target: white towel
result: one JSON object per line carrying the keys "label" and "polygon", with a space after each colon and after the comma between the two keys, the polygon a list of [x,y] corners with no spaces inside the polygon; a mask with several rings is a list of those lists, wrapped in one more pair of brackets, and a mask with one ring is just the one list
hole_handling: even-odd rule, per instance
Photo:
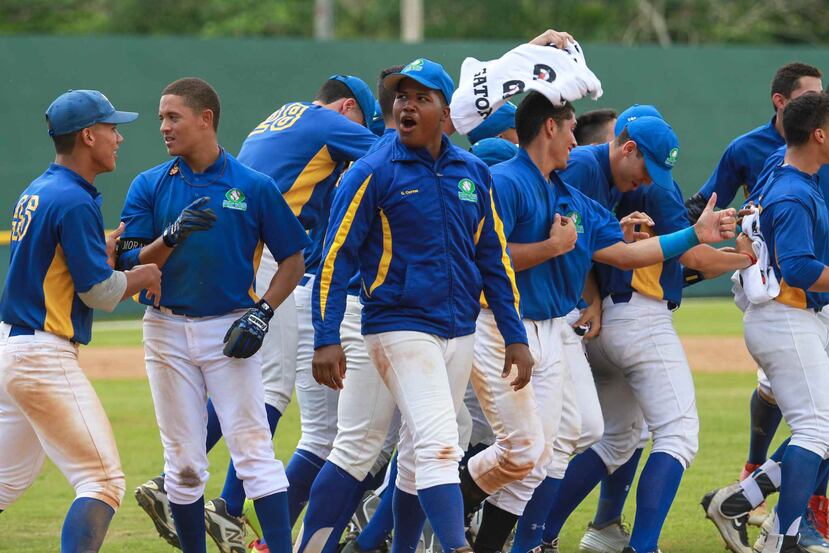
{"label": "white towel", "polygon": [[587,66],[583,52],[578,43],[569,42],[565,49],[527,44],[523,44],[511,50],[498,59],[487,61],[480,61],[474,58],[466,58],[462,65],[458,89],[454,92],[451,104],[451,117],[457,132],[466,134],[477,126],[511,97],[519,93],[536,90],[542,93],[555,105],[561,105],[566,101],[574,101],[589,95],[595,100],[603,94],[600,81]]}
{"label": "white towel", "polygon": [[732,275],[731,279],[734,284],[732,290],[735,294],[735,303],[744,311],[749,303],[762,304],[772,300],[780,294],[780,285],[770,264],[768,249],[760,230],[759,211],[755,208],[752,212],[744,217],[741,224],[743,232],[752,240],[752,247],[757,259],[756,263],[745,269],[738,270]]}

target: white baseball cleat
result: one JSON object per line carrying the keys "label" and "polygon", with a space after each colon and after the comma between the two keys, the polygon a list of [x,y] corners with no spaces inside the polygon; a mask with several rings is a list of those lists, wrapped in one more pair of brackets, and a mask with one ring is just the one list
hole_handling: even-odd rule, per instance
{"label": "white baseball cleat", "polygon": [[247,553],[248,549],[245,539],[245,526],[242,518],[233,516],[228,513],[225,500],[220,497],[206,503],[204,515],[207,533],[216,544],[221,553]]}
{"label": "white baseball cleat", "polygon": [[703,497],[701,504],[706,514],[706,518],[712,521],[723,539],[727,548],[734,553],[752,553],[749,545],[746,526],[748,517],[747,513],[734,517],[724,515],[721,508],[725,501],[736,494],[741,493],[742,489],[737,483],[729,486],[710,492]]}
{"label": "white baseball cleat", "polygon": [[624,547],[628,545],[630,538],[630,533],[621,520],[617,518],[600,526],[589,523],[586,531],[580,542],[579,547],[580,553],[619,553]]}

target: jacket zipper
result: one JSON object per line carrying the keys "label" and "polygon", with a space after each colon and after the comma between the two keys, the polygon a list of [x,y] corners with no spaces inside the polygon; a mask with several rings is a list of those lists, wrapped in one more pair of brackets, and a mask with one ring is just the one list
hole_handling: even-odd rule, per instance
{"label": "jacket zipper", "polygon": [[438,164],[439,160],[436,160],[432,168],[437,186],[437,192],[440,199],[443,219],[444,254],[447,265],[448,279],[449,303],[450,317],[449,338],[454,337],[455,331],[454,294],[454,289],[451,262],[449,254],[448,233],[448,216],[446,202],[443,193],[442,185],[441,181],[442,173],[438,172]]}

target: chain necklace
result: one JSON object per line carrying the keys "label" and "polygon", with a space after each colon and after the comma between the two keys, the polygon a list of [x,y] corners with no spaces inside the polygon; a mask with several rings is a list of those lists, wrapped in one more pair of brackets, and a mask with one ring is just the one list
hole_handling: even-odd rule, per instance
{"label": "chain necklace", "polygon": [[217,182],[223,175],[227,166],[227,158],[226,151],[220,147],[220,154],[223,158],[223,162],[222,167],[217,176],[208,182],[201,184],[194,184],[185,177],[184,172],[180,170],[179,165],[181,158],[177,158],[172,168],[170,169],[169,174],[171,176],[178,174],[183,181],[190,186],[205,187]]}

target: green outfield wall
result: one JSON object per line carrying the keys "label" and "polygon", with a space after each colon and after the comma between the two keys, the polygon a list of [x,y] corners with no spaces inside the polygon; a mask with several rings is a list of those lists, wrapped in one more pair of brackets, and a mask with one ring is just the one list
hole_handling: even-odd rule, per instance
{"label": "green outfield wall", "polygon": [[[183,76],[200,76],[215,86],[221,96],[220,141],[232,154],[237,152],[246,134],[284,101],[310,100],[324,79],[335,72],[355,74],[373,85],[380,68],[424,56],[440,62],[457,78],[464,57],[495,58],[517,43],[500,41],[482,42],[433,41],[419,45],[368,41],[324,42],[270,39],[208,39],[165,37],[32,37],[0,37],[0,109],[2,113],[2,147],[0,151],[0,231],[8,229],[15,197],[52,160],[53,152],[42,114],[54,96],[70,88],[96,88],[104,92],[119,109],[140,111],[140,120],[121,129],[126,139],[119,153],[118,171],[100,177],[96,183],[104,194],[104,217],[108,228],[115,225],[129,183],[138,172],[164,161],[167,157],[158,132],[157,109],[160,90],[169,82]],[[578,112],[604,107],[623,109],[633,103],[655,103],[680,136],[681,151],[675,174],[686,195],[696,190],[710,173],[726,145],[734,137],[766,122],[772,115],[768,88],[776,67],[795,59],[829,70],[829,48],[799,47],[627,47],[611,45],[585,45],[587,60],[603,84],[605,95],[597,102],[583,100],[577,103]],[[730,289],[726,278],[689,288],[693,295],[723,295]],[[1,247],[0,261],[4,275],[9,249]]]}

